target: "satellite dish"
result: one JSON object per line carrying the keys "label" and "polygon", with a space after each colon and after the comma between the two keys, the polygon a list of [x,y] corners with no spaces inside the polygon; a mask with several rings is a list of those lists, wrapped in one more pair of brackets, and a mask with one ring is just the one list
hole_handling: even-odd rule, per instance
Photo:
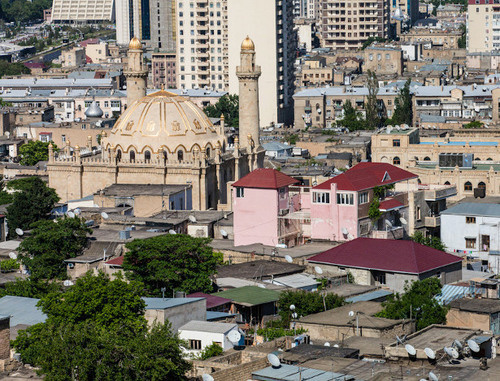
{"label": "satellite dish", "polygon": [[445,347],[444,350],[447,355],[452,358],[457,359],[459,357],[459,353],[458,352],[455,348],[449,347]]}
{"label": "satellite dish", "polygon": [[64,286],[68,287],[74,285],[74,282],[70,280],[65,280],[63,283]]}
{"label": "satellite dish", "polygon": [[333,348],[334,347],[335,348],[339,348],[339,345],[338,344],[334,344]]}
{"label": "satellite dish", "polygon": [[76,215],[80,215],[81,214],[81,210],[78,208],[77,207],[74,211],[75,216]]}
{"label": "satellite dish", "polygon": [[190,220],[188,221],[195,223],[193,222],[197,222],[196,217],[193,215],[189,215],[188,219]]}
{"label": "satellite dish", "polygon": [[225,230],[221,229],[220,228],[220,232],[223,237],[227,237],[228,235],[228,234]]}
{"label": "satellite dish", "polygon": [[470,348],[472,352],[476,352],[476,353],[480,351],[480,348],[476,341],[472,340],[474,339],[469,339],[467,342],[468,347]]}
{"label": "satellite dish", "polygon": [[104,219],[108,219],[109,217],[109,215],[105,212],[101,212],[101,217]]}
{"label": "satellite dish", "polygon": [[278,368],[282,365],[281,364],[279,359],[275,354],[271,353],[267,355],[267,358],[269,362],[272,366],[273,367]]}
{"label": "satellite dish", "polygon": [[266,288],[265,285],[261,284],[258,284],[257,286],[264,289]]}
{"label": "satellite dish", "polygon": [[435,353],[432,349],[427,347],[427,348],[424,349],[424,351],[428,358],[434,360],[436,358]]}
{"label": "satellite dish", "polygon": [[10,252],[9,255],[10,258],[15,260],[16,258],[17,260],[17,254],[14,252]]}
{"label": "satellite dish", "polygon": [[285,259],[288,263],[292,263],[293,261],[292,257],[288,255],[285,255]]}
{"label": "satellite dish", "polygon": [[400,217],[400,220],[402,224],[406,225],[407,223],[406,219],[404,217]]}
{"label": "satellite dish", "polygon": [[203,374],[202,376],[202,380],[205,381],[214,381],[214,379],[211,375],[207,374]]}
{"label": "satellite dish", "polygon": [[291,304],[289,307],[290,310],[293,311],[297,308],[296,307],[294,304]]}
{"label": "satellite dish", "polygon": [[342,229],[342,234],[344,235],[348,235],[349,234],[348,230],[344,227]]}
{"label": "satellite dish", "polygon": [[228,336],[227,336],[230,342],[234,345],[238,345],[241,338],[241,334],[236,330],[233,330],[229,332]]}
{"label": "satellite dish", "polygon": [[431,370],[428,375],[429,376],[429,380],[432,381],[438,381],[439,379]]}
{"label": "satellite dish", "polygon": [[353,317],[355,314],[355,312],[353,311],[349,311],[348,315],[351,317]]}
{"label": "satellite dish", "polygon": [[463,347],[462,343],[459,340],[455,339],[453,343],[453,344],[457,349],[461,350]]}
{"label": "satellite dish", "polygon": [[415,356],[416,354],[416,350],[412,345],[408,344],[406,344],[405,347],[405,349],[410,356]]}
{"label": "satellite dish", "polygon": [[292,318],[295,319],[299,318],[298,317],[298,314],[295,312],[292,313]]}
{"label": "satellite dish", "polygon": [[169,234],[173,235],[177,234],[175,230],[171,229],[169,230]]}
{"label": "satellite dish", "polygon": [[385,223],[387,226],[387,227],[392,228],[393,226],[393,224],[388,220],[386,220]]}
{"label": "satellite dish", "polygon": [[67,214],[68,217],[73,218],[75,217],[75,215],[72,211],[68,211]]}
{"label": "satellite dish", "polygon": [[330,343],[329,342],[325,342],[324,345],[326,347],[330,347]]}
{"label": "satellite dish", "polygon": [[20,228],[16,228],[15,231],[17,235],[22,236],[24,233],[24,231]]}
{"label": "satellite dish", "polygon": [[352,240],[354,237],[350,232],[347,236],[348,239]]}
{"label": "satellite dish", "polygon": [[314,269],[315,271],[318,275],[324,274],[323,273],[323,269],[322,271],[321,267],[317,266],[316,265]]}
{"label": "satellite dish", "polygon": [[397,342],[400,344],[403,344],[406,339],[406,335],[404,335],[401,339],[400,337],[396,335]]}

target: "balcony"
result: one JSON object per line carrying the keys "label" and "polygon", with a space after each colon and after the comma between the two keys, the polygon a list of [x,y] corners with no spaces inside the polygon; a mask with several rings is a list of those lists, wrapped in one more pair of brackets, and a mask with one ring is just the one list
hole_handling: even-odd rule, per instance
{"label": "balcony", "polygon": [[430,228],[435,228],[440,226],[440,216],[426,216],[424,219],[424,226]]}
{"label": "balcony", "polygon": [[404,236],[404,228],[400,226],[398,227],[387,228],[386,230],[372,230],[370,234],[370,238],[383,239],[402,239]]}
{"label": "balcony", "polygon": [[435,201],[446,198],[454,196],[457,194],[456,186],[452,185],[448,186],[436,186],[432,188],[428,188],[431,186],[422,185],[422,183],[419,188],[424,190],[424,196],[426,201]]}

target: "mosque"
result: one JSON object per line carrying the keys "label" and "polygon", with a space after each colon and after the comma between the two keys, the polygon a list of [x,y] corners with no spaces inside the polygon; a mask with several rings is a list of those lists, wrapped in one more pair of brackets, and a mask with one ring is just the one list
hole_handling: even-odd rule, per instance
{"label": "mosque", "polygon": [[[224,131],[223,116],[220,126],[214,126],[202,110],[189,100],[163,89],[146,96],[146,89],[148,72],[143,62],[143,50],[141,42],[135,36],[130,42],[128,52],[128,63],[126,69],[128,107],[116,122],[109,135],[104,132],[101,141],[101,155],[84,156],[79,146],[65,148],[66,155],[56,155],[50,145],[48,162],[49,186],[56,190],[62,201],[73,200],[96,194],[115,184],[146,185],[182,185],[190,189],[190,204],[194,210],[231,210],[231,184],[255,169],[263,167],[264,151],[259,142],[259,117],[258,80],[262,70],[255,63],[255,45],[248,36],[241,45],[240,64],[237,68],[239,83],[239,137],[234,138],[234,143],[229,147]],[[87,111],[90,116],[98,112],[93,105]]]}

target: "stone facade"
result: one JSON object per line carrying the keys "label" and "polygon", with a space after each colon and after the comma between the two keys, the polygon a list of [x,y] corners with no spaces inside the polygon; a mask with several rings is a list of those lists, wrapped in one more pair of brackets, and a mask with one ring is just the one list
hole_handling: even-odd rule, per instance
{"label": "stone facade", "polygon": [[0,316],[0,360],[10,359],[10,317],[6,316]]}

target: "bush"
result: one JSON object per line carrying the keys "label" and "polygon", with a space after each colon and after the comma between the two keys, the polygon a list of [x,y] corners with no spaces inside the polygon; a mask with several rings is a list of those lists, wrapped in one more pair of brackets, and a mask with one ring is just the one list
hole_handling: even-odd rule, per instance
{"label": "bush", "polygon": [[213,343],[209,346],[205,347],[205,349],[201,351],[199,358],[202,360],[205,360],[210,358],[219,356],[223,354],[223,350],[221,346],[215,343]]}
{"label": "bush", "polygon": [[0,268],[2,272],[17,270],[18,270],[20,266],[19,262],[15,259],[9,259],[0,262]]}

